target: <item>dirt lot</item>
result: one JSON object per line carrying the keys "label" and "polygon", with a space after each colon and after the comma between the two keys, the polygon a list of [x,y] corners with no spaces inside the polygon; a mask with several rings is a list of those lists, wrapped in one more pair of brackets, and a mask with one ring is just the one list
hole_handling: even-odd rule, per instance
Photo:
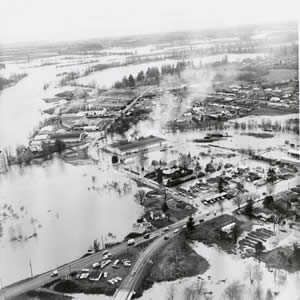
{"label": "dirt lot", "polygon": [[199,274],[203,274],[209,268],[209,264],[204,258],[200,256],[189,246],[183,233],[171,240],[159,254],[154,258],[153,264],[146,277],[143,281],[141,287],[139,294],[144,290],[150,288],[154,282],[169,281],[175,280],[179,278],[194,276]]}

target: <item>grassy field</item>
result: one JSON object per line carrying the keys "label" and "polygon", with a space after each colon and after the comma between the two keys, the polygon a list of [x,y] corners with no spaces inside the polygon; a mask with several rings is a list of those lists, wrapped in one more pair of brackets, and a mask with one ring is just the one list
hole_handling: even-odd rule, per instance
{"label": "grassy field", "polygon": [[259,109],[257,108],[251,111],[248,115],[254,115],[258,116],[263,115],[264,117],[264,115],[268,116],[283,115],[288,114],[295,113],[297,112],[290,109],[281,109],[266,107],[260,107]]}
{"label": "grassy field", "polygon": [[141,288],[138,292],[139,296],[143,290],[145,290],[151,287],[154,282],[169,281],[175,280],[181,278],[194,276],[205,273],[209,267],[209,264],[206,259],[198,255],[188,244],[184,235],[184,233],[170,240],[170,242],[159,253],[153,260],[153,263],[150,269],[142,283]]}

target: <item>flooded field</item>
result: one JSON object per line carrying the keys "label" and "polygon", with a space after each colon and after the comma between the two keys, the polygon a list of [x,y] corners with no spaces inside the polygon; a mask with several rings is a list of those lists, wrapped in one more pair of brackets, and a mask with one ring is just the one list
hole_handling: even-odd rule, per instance
{"label": "flooded field", "polygon": [[[169,292],[172,285],[175,289],[175,299],[178,300],[184,299],[185,290],[188,288],[196,288],[199,282],[204,282],[204,287],[203,291],[212,292],[213,299],[219,300],[224,299],[224,292],[227,286],[234,281],[238,281],[242,285],[243,294],[242,299],[248,300],[253,299],[257,289],[259,288],[263,299],[269,289],[272,293],[278,292],[276,299],[281,300],[292,299],[299,300],[299,298],[292,298],[296,295],[300,295],[300,286],[299,288],[300,277],[300,273],[291,274],[284,271],[276,270],[268,270],[263,263],[259,263],[253,259],[242,259],[238,256],[228,254],[215,248],[209,247],[201,243],[194,243],[193,247],[196,252],[207,259],[210,264],[210,267],[207,272],[201,275],[201,279],[196,277],[177,280],[173,282],[156,283],[152,288],[146,291],[140,299],[145,300],[155,299],[160,300],[168,299]],[[251,285],[250,272],[256,273],[255,277],[252,275],[255,279]]]}
{"label": "flooded field", "polygon": [[[12,167],[7,174],[0,175],[0,206],[2,225],[2,235],[0,239],[0,276],[3,286],[30,276],[30,262],[35,275],[77,258],[84,254],[95,238],[105,242],[119,241],[131,231],[133,222],[142,214],[143,210],[133,199],[137,188],[136,184],[106,165],[103,161],[99,163],[100,168],[96,165],[73,166],[56,159],[49,162],[24,168]],[[69,87],[57,88],[57,73],[83,70],[94,63],[72,66],[80,59],[87,61],[94,58],[87,55],[84,59],[75,57],[71,59],[53,57],[52,62],[59,61],[57,65],[39,66],[43,61],[12,63],[7,64],[7,72],[27,72],[28,76],[15,85],[2,91],[0,97],[0,148],[9,147],[13,149],[20,144],[27,144],[31,131],[45,115],[40,112],[47,107],[42,98],[53,97],[56,93],[74,88]],[[162,132],[158,123],[141,122],[137,126],[140,132],[146,135],[153,134],[166,138],[172,148],[164,153],[160,151],[149,153],[148,161],[162,159],[168,161],[177,159],[179,152],[195,155],[202,151],[207,151],[207,147],[194,143],[191,139],[204,137],[207,131],[169,132]],[[110,86],[125,75],[134,74],[153,66],[177,62],[173,60],[167,60],[98,71],[77,81],[86,84],[94,80],[98,86]],[[294,136],[288,133],[276,133],[273,138],[263,140],[255,137],[241,136],[239,131],[230,130],[232,137],[214,144],[229,148],[252,147],[259,150],[283,145],[285,139]],[[244,264],[238,260],[199,245],[195,248],[208,254],[208,259],[216,258],[220,264],[212,267],[224,269],[220,263],[229,264],[236,260],[242,265]],[[158,297],[167,284],[161,284],[146,292],[142,299],[164,299]],[[99,62],[118,61],[124,59],[124,55],[110,57],[96,58]],[[222,59],[221,55],[198,59],[204,62],[211,62]],[[248,55],[231,55],[228,60],[239,61]],[[119,183],[121,191],[112,187],[114,181]],[[93,296],[78,296],[78,299],[93,299]],[[125,192],[121,189],[125,184],[131,187]],[[51,84],[47,90],[42,89],[45,83]],[[207,163],[211,158],[205,157],[201,163]],[[182,280],[177,289],[188,280]],[[237,163],[239,158],[232,159],[232,163]],[[9,208],[10,214],[2,214]],[[252,163],[245,159],[244,164]],[[225,277],[229,274],[223,273],[221,277]],[[96,299],[108,299],[103,296]],[[295,280],[292,276],[289,282]]]}
{"label": "flooded field", "polygon": [[[2,225],[2,236],[0,240],[0,277],[5,285],[24,278],[30,275],[29,262],[31,262],[34,274],[40,273],[80,257],[86,252],[95,239],[105,242],[114,242],[119,241],[131,231],[133,222],[140,216],[143,210],[135,201],[133,195],[137,189],[136,184],[111,169],[100,169],[95,165],[79,166],[73,166],[57,159],[41,166],[33,166],[24,168],[14,167],[6,175],[0,175],[0,206]],[[10,212],[2,208],[6,205],[11,207]],[[36,237],[25,239],[35,233]],[[118,187],[113,187],[116,182]],[[7,216],[2,215],[6,211]]]}

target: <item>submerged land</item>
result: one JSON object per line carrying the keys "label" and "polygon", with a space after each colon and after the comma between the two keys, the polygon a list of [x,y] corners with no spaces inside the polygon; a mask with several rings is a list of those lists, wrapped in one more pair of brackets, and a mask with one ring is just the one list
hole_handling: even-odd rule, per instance
{"label": "submerged land", "polygon": [[[187,39],[179,34],[164,37],[166,43],[157,37],[138,38],[134,43],[124,40],[112,41],[109,45],[118,45],[119,50],[102,43],[75,44],[71,47],[60,44],[53,48],[37,47],[29,57],[26,49],[7,49],[5,64],[2,69],[19,63],[29,74],[26,78],[22,75],[15,77],[26,82],[38,69],[49,68],[53,76],[40,84],[43,117],[35,128],[30,128],[27,143],[17,143],[14,150],[9,144],[2,147],[0,165],[3,178],[14,172],[21,175],[45,168],[50,180],[53,171],[51,165],[58,163],[60,173],[65,174],[65,163],[73,166],[67,177],[79,170],[84,170],[80,178],[69,182],[72,196],[55,194],[50,199],[57,198],[72,211],[72,201],[83,207],[88,206],[84,223],[76,214],[67,220],[82,224],[76,235],[88,233],[90,242],[82,247],[72,246],[72,259],[68,259],[64,246],[57,245],[63,257],[53,265],[41,267],[43,273],[19,282],[12,279],[1,291],[0,295],[13,299],[67,299],[76,294],[105,294],[117,299],[125,299],[159,295],[164,299],[178,299],[204,296],[208,299],[220,299],[236,286],[241,286],[239,293],[249,300],[258,290],[263,295],[288,297],[288,292],[270,280],[270,274],[285,272],[286,284],[291,284],[294,274],[300,270],[300,189],[298,41],[293,26],[282,27],[285,35],[272,33],[267,43],[251,37],[259,29],[255,28],[247,39],[240,31],[233,38],[228,31],[221,40],[208,37],[205,32]],[[66,222],[68,212],[50,203],[47,212],[40,212],[44,217],[30,215],[33,210],[29,204],[7,200],[0,204],[1,221],[0,240],[8,249],[32,244],[44,238],[49,223],[62,229],[60,222]],[[218,274],[212,272],[219,263],[235,259],[239,267],[229,274],[224,269]],[[129,204],[137,213],[124,223],[126,208]],[[94,225],[108,210],[112,215],[98,227]],[[133,49],[146,45],[153,49],[148,53]],[[111,72],[116,72],[108,86],[102,85]],[[113,231],[125,226],[126,230],[116,236]],[[5,90],[18,87],[19,82],[9,88],[6,80]],[[260,279],[253,278],[259,268]],[[38,173],[36,180],[44,176]]]}

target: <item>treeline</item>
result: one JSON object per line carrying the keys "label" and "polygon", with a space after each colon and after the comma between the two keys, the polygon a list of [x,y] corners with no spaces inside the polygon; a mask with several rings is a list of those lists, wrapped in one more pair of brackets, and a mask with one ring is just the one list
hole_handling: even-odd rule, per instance
{"label": "treeline", "polygon": [[17,164],[21,167],[23,165],[30,165],[31,161],[35,159],[41,159],[45,160],[52,159],[53,155],[53,153],[57,153],[60,154],[66,149],[66,145],[63,141],[59,140],[55,140],[54,144],[50,144],[44,143],[41,144],[41,150],[37,152],[32,152],[30,148],[23,145],[21,145],[17,146],[16,151],[16,155],[14,158],[11,154],[10,157],[10,163],[13,164],[13,163]]}
{"label": "treeline", "polygon": [[27,73],[21,73],[19,74],[14,74],[7,78],[0,77],[0,90],[1,90],[7,87],[15,84],[23,78],[27,76]]}
{"label": "treeline", "polygon": [[115,83],[113,87],[118,89],[125,88],[132,88],[130,87],[149,85],[159,84],[162,77],[166,75],[180,75],[185,69],[190,68],[195,68],[195,67],[192,61],[183,61],[175,63],[177,65],[171,64],[162,65],[160,69],[157,67],[149,67],[145,73],[142,69],[135,78],[131,73],[128,77],[124,76],[122,80]]}

